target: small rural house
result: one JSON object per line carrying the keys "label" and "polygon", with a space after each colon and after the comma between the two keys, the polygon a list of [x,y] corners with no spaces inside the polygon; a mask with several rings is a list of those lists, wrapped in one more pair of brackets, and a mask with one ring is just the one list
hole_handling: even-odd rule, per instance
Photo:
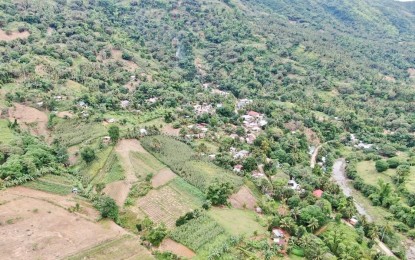
{"label": "small rural house", "polygon": [[318,189],[318,190],[313,191],[313,196],[315,196],[317,198],[321,198],[324,192],[322,190]]}
{"label": "small rural house", "polygon": [[283,246],[286,244],[285,237],[286,237],[285,233],[286,232],[279,228],[273,228],[272,231],[272,238],[274,243],[278,245]]}
{"label": "small rural house", "polygon": [[243,166],[238,164],[239,165],[235,165],[233,169],[234,172],[240,173],[243,168]]}

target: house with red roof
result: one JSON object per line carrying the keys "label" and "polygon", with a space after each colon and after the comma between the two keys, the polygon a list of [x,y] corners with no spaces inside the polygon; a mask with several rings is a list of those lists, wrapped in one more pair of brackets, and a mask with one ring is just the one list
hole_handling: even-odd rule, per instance
{"label": "house with red roof", "polygon": [[313,191],[313,195],[317,198],[321,198],[324,192],[322,190],[318,189],[318,190]]}

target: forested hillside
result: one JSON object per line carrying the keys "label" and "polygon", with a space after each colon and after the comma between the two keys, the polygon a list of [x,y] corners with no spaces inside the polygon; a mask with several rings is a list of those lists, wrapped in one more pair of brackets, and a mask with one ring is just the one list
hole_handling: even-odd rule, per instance
{"label": "forested hillside", "polygon": [[[383,259],[382,254],[410,259],[415,233],[415,3],[388,0],[32,0],[0,0],[0,189],[23,184],[28,188],[64,195],[74,192],[94,204],[104,218],[109,218],[138,236],[148,248],[157,248],[165,237],[182,246],[201,259],[237,259],[255,257],[270,259],[276,255],[312,259]],[[277,226],[288,234],[286,245],[270,246],[269,235]],[[200,232],[213,228],[218,235],[193,241],[184,238],[200,224]],[[331,172],[347,172],[348,181],[334,183]],[[241,222],[252,223],[257,230],[232,226],[232,216]],[[351,230],[349,222],[356,217],[360,223]],[[345,182],[354,194],[342,193]],[[102,209],[116,207],[118,212],[109,214]],[[342,245],[335,244],[339,237],[349,239]],[[385,243],[392,251],[384,250],[381,243]],[[159,259],[171,259],[160,252]],[[359,205],[365,205],[366,212],[359,210]],[[155,208],[162,208],[166,211],[155,213]],[[252,198],[239,202],[240,196]]]}

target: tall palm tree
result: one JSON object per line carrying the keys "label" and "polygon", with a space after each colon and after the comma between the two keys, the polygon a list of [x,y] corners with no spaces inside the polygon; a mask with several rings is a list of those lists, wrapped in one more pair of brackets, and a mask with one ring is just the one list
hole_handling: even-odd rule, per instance
{"label": "tall palm tree", "polygon": [[306,227],[310,228],[311,231],[313,231],[319,227],[319,223],[317,219],[313,217],[308,221],[308,226]]}
{"label": "tall palm tree", "polygon": [[381,228],[382,231],[381,240],[383,243],[385,233],[389,233],[393,232],[393,227],[388,220]]}

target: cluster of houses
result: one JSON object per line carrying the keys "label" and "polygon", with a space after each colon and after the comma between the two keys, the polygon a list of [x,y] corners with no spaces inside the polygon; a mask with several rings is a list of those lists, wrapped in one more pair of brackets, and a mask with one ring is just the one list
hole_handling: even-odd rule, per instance
{"label": "cluster of houses", "polygon": [[153,97],[148,99],[147,98],[146,103],[151,104],[157,103],[156,102],[160,99],[157,97]]}
{"label": "cluster of houses", "polygon": [[238,151],[235,147],[231,147],[230,149],[230,153],[236,161],[237,160],[242,160],[246,158],[250,155],[249,151],[245,150],[242,150]]}
{"label": "cluster of houses", "polygon": [[240,110],[244,108],[248,105],[254,102],[250,99],[241,99],[237,101],[236,106],[237,110]]}
{"label": "cluster of houses", "polygon": [[358,139],[356,137],[354,134],[350,134],[350,138],[351,144],[355,145],[353,146],[360,149],[371,149],[373,146],[373,144],[369,144],[365,143]]}
{"label": "cluster of houses", "polygon": [[252,144],[255,140],[256,138],[256,134],[257,134],[261,131],[264,126],[268,124],[269,123],[265,120],[264,115],[254,111],[249,111],[247,114],[242,116],[243,120],[243,126],[247,134],[246,135],[245,140],[248,144]]}
{"label": "cluster of houses", "polygon": [[215,110],[213,105],[211,104],[204,103],[202,104],[197,104],[193,106],[194,110],[196,114],[196,115],[209,114],[213,114]]}
{"label": "cluster of houses", "polygon": [[202,139],[206,137],[206,133],[208,132],[207,124],[203,123],[199,123],[201,124],[189,125],[187,127],[191,133],[186,135],[185,134],[185,138],[190,139]]}

